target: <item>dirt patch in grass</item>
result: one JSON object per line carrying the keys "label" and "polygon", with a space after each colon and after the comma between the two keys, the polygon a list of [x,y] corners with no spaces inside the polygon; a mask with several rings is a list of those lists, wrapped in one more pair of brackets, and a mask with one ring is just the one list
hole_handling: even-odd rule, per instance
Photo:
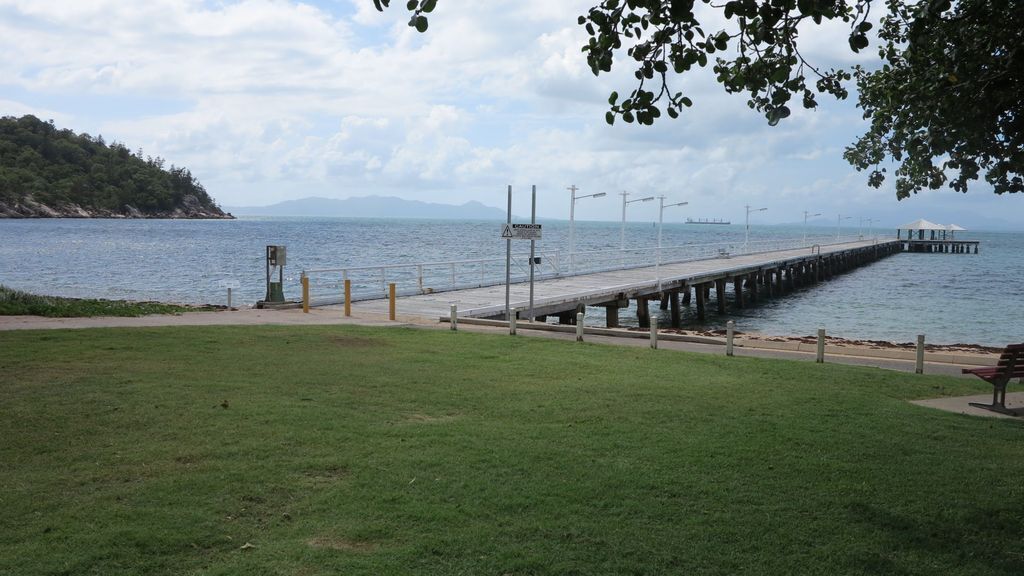
{"label": "dirt patch in grass", "polygon": [[321,469],[307,470],[302,475],[305,480],[314,484],[319,485],[332,484],[341,480],[349,476],[350,472],[347,468],[338,466],[336,467],[329,467]]}
{"label": "dirt patch in grass", "polygon": [[376,551],[379,547],[379,544],[371,542],[357,541],[341,538],[323,536],[310,539],[307,543],[310,547],[314,548],[363,553],[368,553]]}
{"label": "dirt patch in grass", "polygon": [[402,422],[414,424],[423,423],[421,424],[443,423],[450,422],[458,418],[459,414],[450,414],[433,416],[431,415],[419,413],[415,413],[413,414],[408,414],[403,416]]}
{"label": "dirt patch in grass", "polygon": [[347,348],[377,348],[387,346],[387,344],[378,339],[354,336],[331,335],[326,338],[331,343]]}

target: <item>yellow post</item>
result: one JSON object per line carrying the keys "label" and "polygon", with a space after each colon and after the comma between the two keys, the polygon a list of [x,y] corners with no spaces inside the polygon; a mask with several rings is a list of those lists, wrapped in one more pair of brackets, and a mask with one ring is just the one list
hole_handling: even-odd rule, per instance
{"label": "yellow post", "polygon": [[344,314],[347,318],[351,316],[351,281],[347,279],[344,282]]}
{"label": "yellow post", "polygon": [[396,318],[396,283],[389,283],[389,320],[394,321]]}
{"label": "yellow post", "polygon": [[308,314],[309,310],[309,279],[306,275],[301,278],[302,290],[303,312]]}

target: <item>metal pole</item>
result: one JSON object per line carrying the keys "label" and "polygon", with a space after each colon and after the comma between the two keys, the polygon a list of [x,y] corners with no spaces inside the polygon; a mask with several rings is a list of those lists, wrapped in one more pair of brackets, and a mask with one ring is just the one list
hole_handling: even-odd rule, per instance
{"label": "metal pole", "polygon": [[457,331],[457,304],[450,304],[450,330]]}
{"label": "metal pole", "polygon": [[230,311],[232,308],[232,288],[228,286],[227,291],[227,309]]}
{"label": "metal pole", "polygon": [[840,235],[841,217],[841,213],[837,215],[837,231],[836,238],[838,242]]}
{"label": "metal pole", "polygon": [[625,244],[625,227],[626,217],[627,197],[629,193],[625,191],[620,193],[623,199],[622,204],[622,218],[620,232],[620,250],[624,250]]}
{"label": "metal pole", "polygon": [[659,199],[659,212],[658,235],[658,240],[656,254],[656,268],[657,286],[660,292],[661,288],[660,265],[661,260],[662,240],[662,232],[663,218],[664,202],[665,196],[663,195],[658,197]]}
{"label": "metal pole", "polygon": [[745,235],[744,250],[746,251],[748,245],[749,239],[749,222],[750,206],[745,204],[746,213],[745,218]]}
{"label": "metal pole", "polygon": [[915,373],[919,374],[923,374],[924,370],[924,357],[925,339],[925,335],[922,334],[917,336],[916,360]]}
{"label": "metal pole", "polygon": [[816,363],[824,363],[825,341],[825,336],[826,332],[824,328],[819,328],[817,332],[817,342],[816,359]]}
{"label": "metal pole", "polygon": [[[657,246],[660,252],[662,245],[662,232],[663,218],[664,202],[665,196],[659,196],[659,204],[660,202],[659,211],[658,240]],[[660,262],[660,256],[659,259]]]}
{"label": "metal pole", "polygon": [[[505,299],[505,318],[507,321],[510,317],[510,272],[511,250],[511,238],[506,240],[506,276]],[[507,197],[507,223],[511,225],[512,197],[512,186],[508,184]]]}
{"label": "metal pole", "polygon": [[[534,283],[535,261],[535,240],[531,239],[530,244],[530,277],[529,300],[528,321],[534,322]],[[531,217],[531,224],[536,224],[536,185],[532,185]]]}
{"label": "metal pole", "polygon": [[570,273],[574,273],[574,255],[575,251],[574,230],[574,217],[575,195],[578,188],[574,185],[572,185],[568,188],[571,192],[570,218],[569,221],[569,246],[570,268]]}
{"label": "metal pole", "polygon": [[727,338],[726,343],[726,356],[733,356],[734,340],[734,332],[735,324],[733,320],[729,320],[726,325]]}
{"label": "metal pole", "polygon": [[516,335],[517,321],[517,314],[513,310],[508,318],[509,326],[509,334],[513,336]]}

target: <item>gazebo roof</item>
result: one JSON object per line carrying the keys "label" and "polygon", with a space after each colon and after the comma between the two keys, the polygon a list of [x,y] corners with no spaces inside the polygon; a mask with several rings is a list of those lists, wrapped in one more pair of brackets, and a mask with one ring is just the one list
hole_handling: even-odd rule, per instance
{"label": "gazebo roof", "polygon": [[946,226],[946,229],[950,231],[966,231],[967,229],[955,224],[950,224]]}
{"label": "gazebo roof", "polygon": [[906,230],[947,230],[946,226],[928,221],[924,219],[919,219],[915,221],[898,227],[899,229]]}

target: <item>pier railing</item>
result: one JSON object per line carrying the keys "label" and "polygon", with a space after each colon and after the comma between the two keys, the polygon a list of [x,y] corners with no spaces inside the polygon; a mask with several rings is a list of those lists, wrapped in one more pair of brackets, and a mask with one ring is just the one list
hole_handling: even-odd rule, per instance
{"label": "pier railing", "polygon": [[[314,306],[344,302],[344,281],[350,281],[352,301],[388,298],[389,284],[395,283],[397,295],[427,294],[503,284],[505,280],[505,257],[304,270],[301,276],[310,278],[311,302]],[[856,237],[834,238],[811,237],[805,239],[782,239],[745,242],[696,243],[668,246],[602,250],[568,253],[557,251],[539,251],[534,255],[540,258],[540,263],[535,265],[534,276],[536,280],[629,269],[655,267],[655,275],[660,278],[660,266],[678,263],[784,250],[803,249],[820,252],[822,246],[862,240]],[[529,255],[513,254],[511,261],[511,278],[514,283],[529,280]]]}

